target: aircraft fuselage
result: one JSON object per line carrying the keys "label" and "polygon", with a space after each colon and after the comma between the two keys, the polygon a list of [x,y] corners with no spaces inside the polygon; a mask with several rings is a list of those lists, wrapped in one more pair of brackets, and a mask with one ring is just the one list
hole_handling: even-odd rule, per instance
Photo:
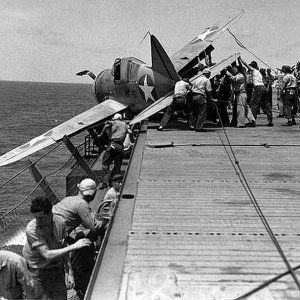
{"label": "aircraft fuselage", "polygon": [[137,113],[141,111],[158,99],[166,94],[174,88],[175,81],[162,75],[154,70],[143,62],[135,58],[131,57],[129,58],[116,59],[112,69],[107,69],[101,72],[95,79],[93,87],[93,91],[96,99],[99,103],[109,98],[116,99],[123,104],[128,106],[132,112]]}

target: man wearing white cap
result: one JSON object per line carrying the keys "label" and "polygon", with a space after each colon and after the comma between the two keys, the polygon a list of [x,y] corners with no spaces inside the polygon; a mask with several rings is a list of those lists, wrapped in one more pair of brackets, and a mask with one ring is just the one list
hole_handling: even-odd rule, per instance
{"label": "man wearing white cap", "polygon": [[[132,132],[126,122],[122,121],[122,115],[118,113],[113,116],[113,120],[107,122],[101,132],[100,137],[101,137],[108,132],[109,138],[109,143],[107,148],[103,156],[102,163],[102,168],[105,173],[102,188],[108,187],[109,177],[120,173],[124,152],[124,146],[123,144],[125,140],[127,132],[131,136]],[[113,161],[114,165],[111,175],[109,174],[110,166]]]}
{"label": "man wearing white cap", "polygon": [[77,196],[70,196],[66,197],[58,203],[53,206],[52,211],[54,215],[57,215],[64,219],[66,225],[66,229],[68,233],[69,233],[81,224],[85,228],[89,230],[84,232],[84,235],[88,235],[89,233],[96,234],[102,225],[101,221],[97,221],[95,218],[95,214],[90,208],[89,204],[94,198],[96,193],[97,185],[92,179],[88,178],[81,181],[77,186],[79,190]]}
{"label": "man wearing white cap", "polygon": [[[104,227],[102,222],[95,219],[95,212],[90,208],[89,204],[95,197],[97,186],[94,180],[87,178],[81,181],[77,186],[78,188],[78,194],[75,196],[70,196],[66,197],[57,204],[53,206],[52,211],[55,216],[59,216],[64,222],[68,236],[67,241],[72,244],[76,240],[86,237],[92,241],[97,239],[97,237],[101,234]],[[72,252],[71,256],[71,260],[75,284],[75,290],[80,299],[83,299],[94,264],[95,250],[95,246],[92,242],[89,247]]]}

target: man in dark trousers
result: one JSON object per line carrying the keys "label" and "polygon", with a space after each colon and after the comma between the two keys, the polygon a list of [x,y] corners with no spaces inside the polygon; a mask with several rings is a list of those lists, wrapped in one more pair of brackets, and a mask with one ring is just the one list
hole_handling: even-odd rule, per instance
{"label": "man in dark trousers", "polygon": [[[121,167],[124,154],[124,146],[123,144],[127,134],[127,132],[130,136],[132,132],[129,126],[122,119],[122,115],[118,113],[113,116],[113,120],[106,123],[100,135],[101,138],[104,134],[108,134],[109,138],[109,143],[107,148],[103,156],[102,163],[102,168],[104,172],[103,185],[99,188],[107,188],[108,186],[109,178],[115,174],[119,174]],[[114,166],[110,175],[110,167],[113,162]]]}
{"label": "man in dark trousers", "polygon": [[284,113],[285,118],[287,119],[287,123],[281,124],[284,126],[289,126],[296,125],[295,117],[297,112],[297,82],[296,77],[292,74],[291,67],[286,65],[282,67],[282,71],[284,74],[283,80],[283,84],[282,93],[281,91],[283,101]]}
{"label": "man in dark trousers", "polygon": [[205,131],[203,128],[207,115],[207,103],[211,98],[211,94],[212,90],[211,85],[209,78],[211,73],[209,69],[204,69],[200,74],[199,78],[197,78],[196,83],[192,87],[192,93],[193,97],[192,104],[193,113],[190,124],[195,126],[195,131],[198,132]]}
{"label": "man in dark trousers", "polygon": [[226,74],[224,69],[218,77],[218,74],[215,78],[216,97],[218,101],[217,100],[217,105],[219,113],[219,120],[221,126],[221,124],[224,126],[229,126],[230,122],[228,113],[227,109],[229,102],[231,98],[231,85],[229,77]]}
{"label": "man in dark trousers", "polygon": [[269,68],[267,68],[267,73],[266,77],[267,85],[266,87],[268,92],[268,99],[271,107],[271,109],[273,105],[272,98],[272,92],[273,94],[272,86],[275,80],[275,76],[271,74],[271,69]]}
{"label": "man in dark trousers", "polygon": [[268,126],[272,127],[273,125],[272,121],[273,117],[272,116],[272,112],[270,104],[268,100],[268,97],[267,90],[264,84],[262,75],[260,72],[256,61],[252,61],[249,65],[242,59],[241,58],[242,63],[250,70],[252,78],[253,86],[254,86],[252,95],[250,103],[250,107],[252,112],[255,119],[256,120],[260,110],[261,107],[263,111],[267,115],[268,123],[266,126]]}
{"label": "man in dark trousers", "polygon": [[189,82],[187,77],[184,77],[175,84],[173,100],[171,104],[168,106],[164,115],[157,130],[160,131],[166,126],[170,118],[174,113],[176,111],[183,110],[190,119],[191,108],[188,103],[187,100],[187,94],[191,88],[191,84]]}

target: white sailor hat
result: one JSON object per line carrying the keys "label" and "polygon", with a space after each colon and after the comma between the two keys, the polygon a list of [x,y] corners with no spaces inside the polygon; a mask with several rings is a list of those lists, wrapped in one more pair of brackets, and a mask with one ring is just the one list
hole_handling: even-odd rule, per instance
{"label": "white sailor hat", "polygon": [[78,188],[82,195],[93,195],[95,193],[97,186],[94,180],[90,179],[91,178],[87,178],[83,180],[78,184]]}

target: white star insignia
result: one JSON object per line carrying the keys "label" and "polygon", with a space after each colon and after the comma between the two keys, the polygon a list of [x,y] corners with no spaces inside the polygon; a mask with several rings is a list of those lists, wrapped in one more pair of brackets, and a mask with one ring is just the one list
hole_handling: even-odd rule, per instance
{"label": "white star insignia", "polygon": [[206,30],[195,38],[190,42],[191,44],[206,40],[207,37],[218,30],[219,28],[217,26],[213,26],[213,27],[206,28]]}
{"label": "white star insignia", "polygon": [[144,83],[143,85],[139,85],[139,86],[144,93],[145,97],[145,101],[148,102],[149,97],[151,99],[149,100],[155,101],[155,100],[152,95],[152,92],[154,88],[154,86],[149,86],[147,82],[147,77],[148,75],[146,74],[144,79]]}

